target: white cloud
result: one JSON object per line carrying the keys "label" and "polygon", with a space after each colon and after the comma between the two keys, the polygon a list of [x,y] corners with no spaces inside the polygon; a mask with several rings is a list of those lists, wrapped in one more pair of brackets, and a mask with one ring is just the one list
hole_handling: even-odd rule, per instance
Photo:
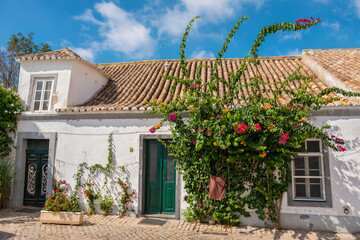
{"label": "white cloud", "polygon": [[354,3],[357,10],[357,14],[360,19],[360,0],[354,0]]}
{"label": "white cloud", "polygon": [[165,13],[158,16],[152,21],[152,25],[159,28],[159,35],[167,34],[172,37],[177,37],[181,35],[184,31],[186,26],[193,17],[200,15],[203,18],[198,22],[205,23],[217,23],[222,20],[230,18],[238,14],[238,12],[241,8],[244,3],[249,3],[255,5],[257,9],[263,4],[265,0],[195,0],[182,0],[171,8],[166,8]]}
{"label": "white cloud", "polygon": [[81,47],[77,48],[89,57],[93,56],[94,59],[96,52],[103,50],[108,50],[113,51],[127,55],[127,57],[135,59],[138,58],[147,58],[153,55],[155,46],[155,42],[150,34],[151,30],[136,20],[132,14],[118,7],[112,2],[104,2],[95,4],[95,10],[102,16],[102,21],[95,18],[91,10],[86,10],[82,15],[74,17],[75,19],[95,24],[98,28],[99,34],[102,39],[99,41],[94,41],[90,43],[91,47],[87,49]]}
{"label": "white cloud", "polygon": [[302,52],[297,48],[292,50],[287,51],[286,55],[291,56],[301,56],[302,54]]}
{"label": "white cloud", "polygon": [[75,16],[74,19],[79,20],[80,20],[93,23],[99,25],[103,25],[103,23],[95,18],[93,15],[91,10],[89,9],[87,9],[83,14],[79,16]]}
{"label": "white cloud", "polygon": [[284,40],[294,40],[301,39],[302,37],[302,32],[298,31],[297,32],[285,33],[284,32],[284,36],[281,38]]}
{"label": "white cloud", "polygon": [[78,54],[78,55],[91,62],[94,61],[95,57],[95,52],[91,48],[87,49],[83,48],[74,48],[70,47],[71,50]]}
{"label": "white cloud", "polygon": [[334,31],[336,31],[336,32],[340,30],[340,26],[339,22],[330,23],[328,22],[324,22],[323,21],[322,26],[330,28]]}
{"label": "white cloud", "polygon": [[214,53],[210,51],[200,50],[195,50],[197,51],[193,51],[190,56],[191,59],[195,59],[208,58],[215,58],[215,57]]}

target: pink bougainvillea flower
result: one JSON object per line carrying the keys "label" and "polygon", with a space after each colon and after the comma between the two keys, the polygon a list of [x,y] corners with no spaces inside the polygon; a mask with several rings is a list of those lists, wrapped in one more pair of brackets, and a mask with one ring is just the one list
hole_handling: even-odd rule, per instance
{"label": "pink bougainvillea flower", "polygon": [[197,131],[197,132],[201,132],[201,131],[200,127]]}
{"label": "pink bougainvillea flower", "polygon": [[241,124],[237,124],[233,129],[239,133],[244,134],[246,133],[246,129],[248,129],[248,126],[244,124],[240,123]]}
{"label": "pink bougainvillea flower", "polygon": [[151,128],[150,127],[149,132],[154,133],[155,131],[155,130]]}
{"label": "pink bougainvillea flower", "polygon": [[225,132],[221,132],[221,134],[225,134]]}
{"label": "pink bougainvillea flower", "polygon": [[200,86],[197,84],[191,84],[189,88],[196,88]]}
{"label": "pink bougainvillea flower", "polygon": [[280,138],[281,137],[279,141],[278,142],[279,145],[284,144],[285,144],[288,139],[290,139],[290,136],[287,134],[279,134]]}
{"label": "pink bougainvillea flower", "polygon": [[222,116],[218,115],[217,114],[217,118],[220,118]]}
{"label": "pink bougainvillea flower", "polygon": [[168,116],[168,121],[176,121],[177,119],[177,115],[175,113],[171,113],[169,117]]}
{"label": "pink bougainvillea flower", "polygon": [[196,142],[194,140],[193,145],[196,145]]}

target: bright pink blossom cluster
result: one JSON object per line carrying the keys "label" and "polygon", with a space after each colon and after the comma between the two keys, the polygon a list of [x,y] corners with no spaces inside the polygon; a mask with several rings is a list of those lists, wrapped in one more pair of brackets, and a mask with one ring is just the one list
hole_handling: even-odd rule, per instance
{"label": "bright pink blossom cluster", "polygon": [[279,145],[284,144],[285,144],[288,139],[290,139],[289,135],[287,134],[279,134],[280,138],[281,137],[279,141],[278,142]]}
{"label": "bright pink blossom cluster", "polygon": [[177,119],[177,115],[174,113],[170,113],[172,114],[168,117],[168,121],[176,121]]}
{"label": "bright pink blossom cluster", "polygon": [[[299,19],[295,22],[298,24],[302,23],[306,23],[307,24],[312,22],[310,21],[314,21],[314,17],[311,17],[311,20],[307,19]],[[319,19],[321,18],[317,18],[317,21],[321,20]],[[317,23],[314,24],[317,25]]]}
{"label": "bright pink blossom cluster", "polygon": [[340,145],[337,145],[337,147],[339,150],[340,151],[345,151],[348,150]]}
{"label": "bright pink blossom cluster", "polygon": [[233,129],[239,133],[244,134],[246,133],[246,129],[248,129],[248,126],[244,124],[240,123],[241,124],[237,124]]}
{"label": "bright pink blossom cluster", "polygon": [[195,84],[191,84],[189,88],[195,88],[199,87],[199,85],[194,83]]}

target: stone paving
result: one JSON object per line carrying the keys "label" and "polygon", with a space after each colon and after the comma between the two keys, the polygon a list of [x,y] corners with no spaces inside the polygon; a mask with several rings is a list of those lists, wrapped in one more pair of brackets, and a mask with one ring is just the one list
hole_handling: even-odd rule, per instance
{"label": "stone paving", "polygon": [[85,239],[129,239],[133,240],[138,239],[328,239],[332,240],[343,239],[360,239],[360,235],[321,232],[284,230],[278,231],[272,229],[262,228],[257,228],[248,226],[242,227],[227,227],[219,225],[213,225],[193,223],[169,219],[163,226],[145,225],[138,224],[143,218],[128,217],[120,218],[116,216],[104,216],[100,215],[86,216],[83,225],[79,226],[75,226],[48,224],[41,224],[39,221],[39,212],[31,213],[18,212],[18,209],[5,209],[0,211],[0,239]]}

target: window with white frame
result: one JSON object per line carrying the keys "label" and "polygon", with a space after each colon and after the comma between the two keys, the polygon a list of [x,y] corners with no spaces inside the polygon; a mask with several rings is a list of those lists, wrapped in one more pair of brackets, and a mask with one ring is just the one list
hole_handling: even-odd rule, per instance
{"label": "window with white frame", "polygon": [[34,90],[32,108],[33,111],[46,111],[50,110],[52,93],[53,83],[53,79],[35,79],[34,86]]}
{"label": "window with white frame", "polygon": [[293,200],[322,201],[326,201],[325,187],[324,168],[322,147],[322,143],[321,139],[308,139],[302,144],[302,148],[304,148],[309,152],[305,153],[298,153],[298,156],[293,159],[292,163],[292,184]]}

